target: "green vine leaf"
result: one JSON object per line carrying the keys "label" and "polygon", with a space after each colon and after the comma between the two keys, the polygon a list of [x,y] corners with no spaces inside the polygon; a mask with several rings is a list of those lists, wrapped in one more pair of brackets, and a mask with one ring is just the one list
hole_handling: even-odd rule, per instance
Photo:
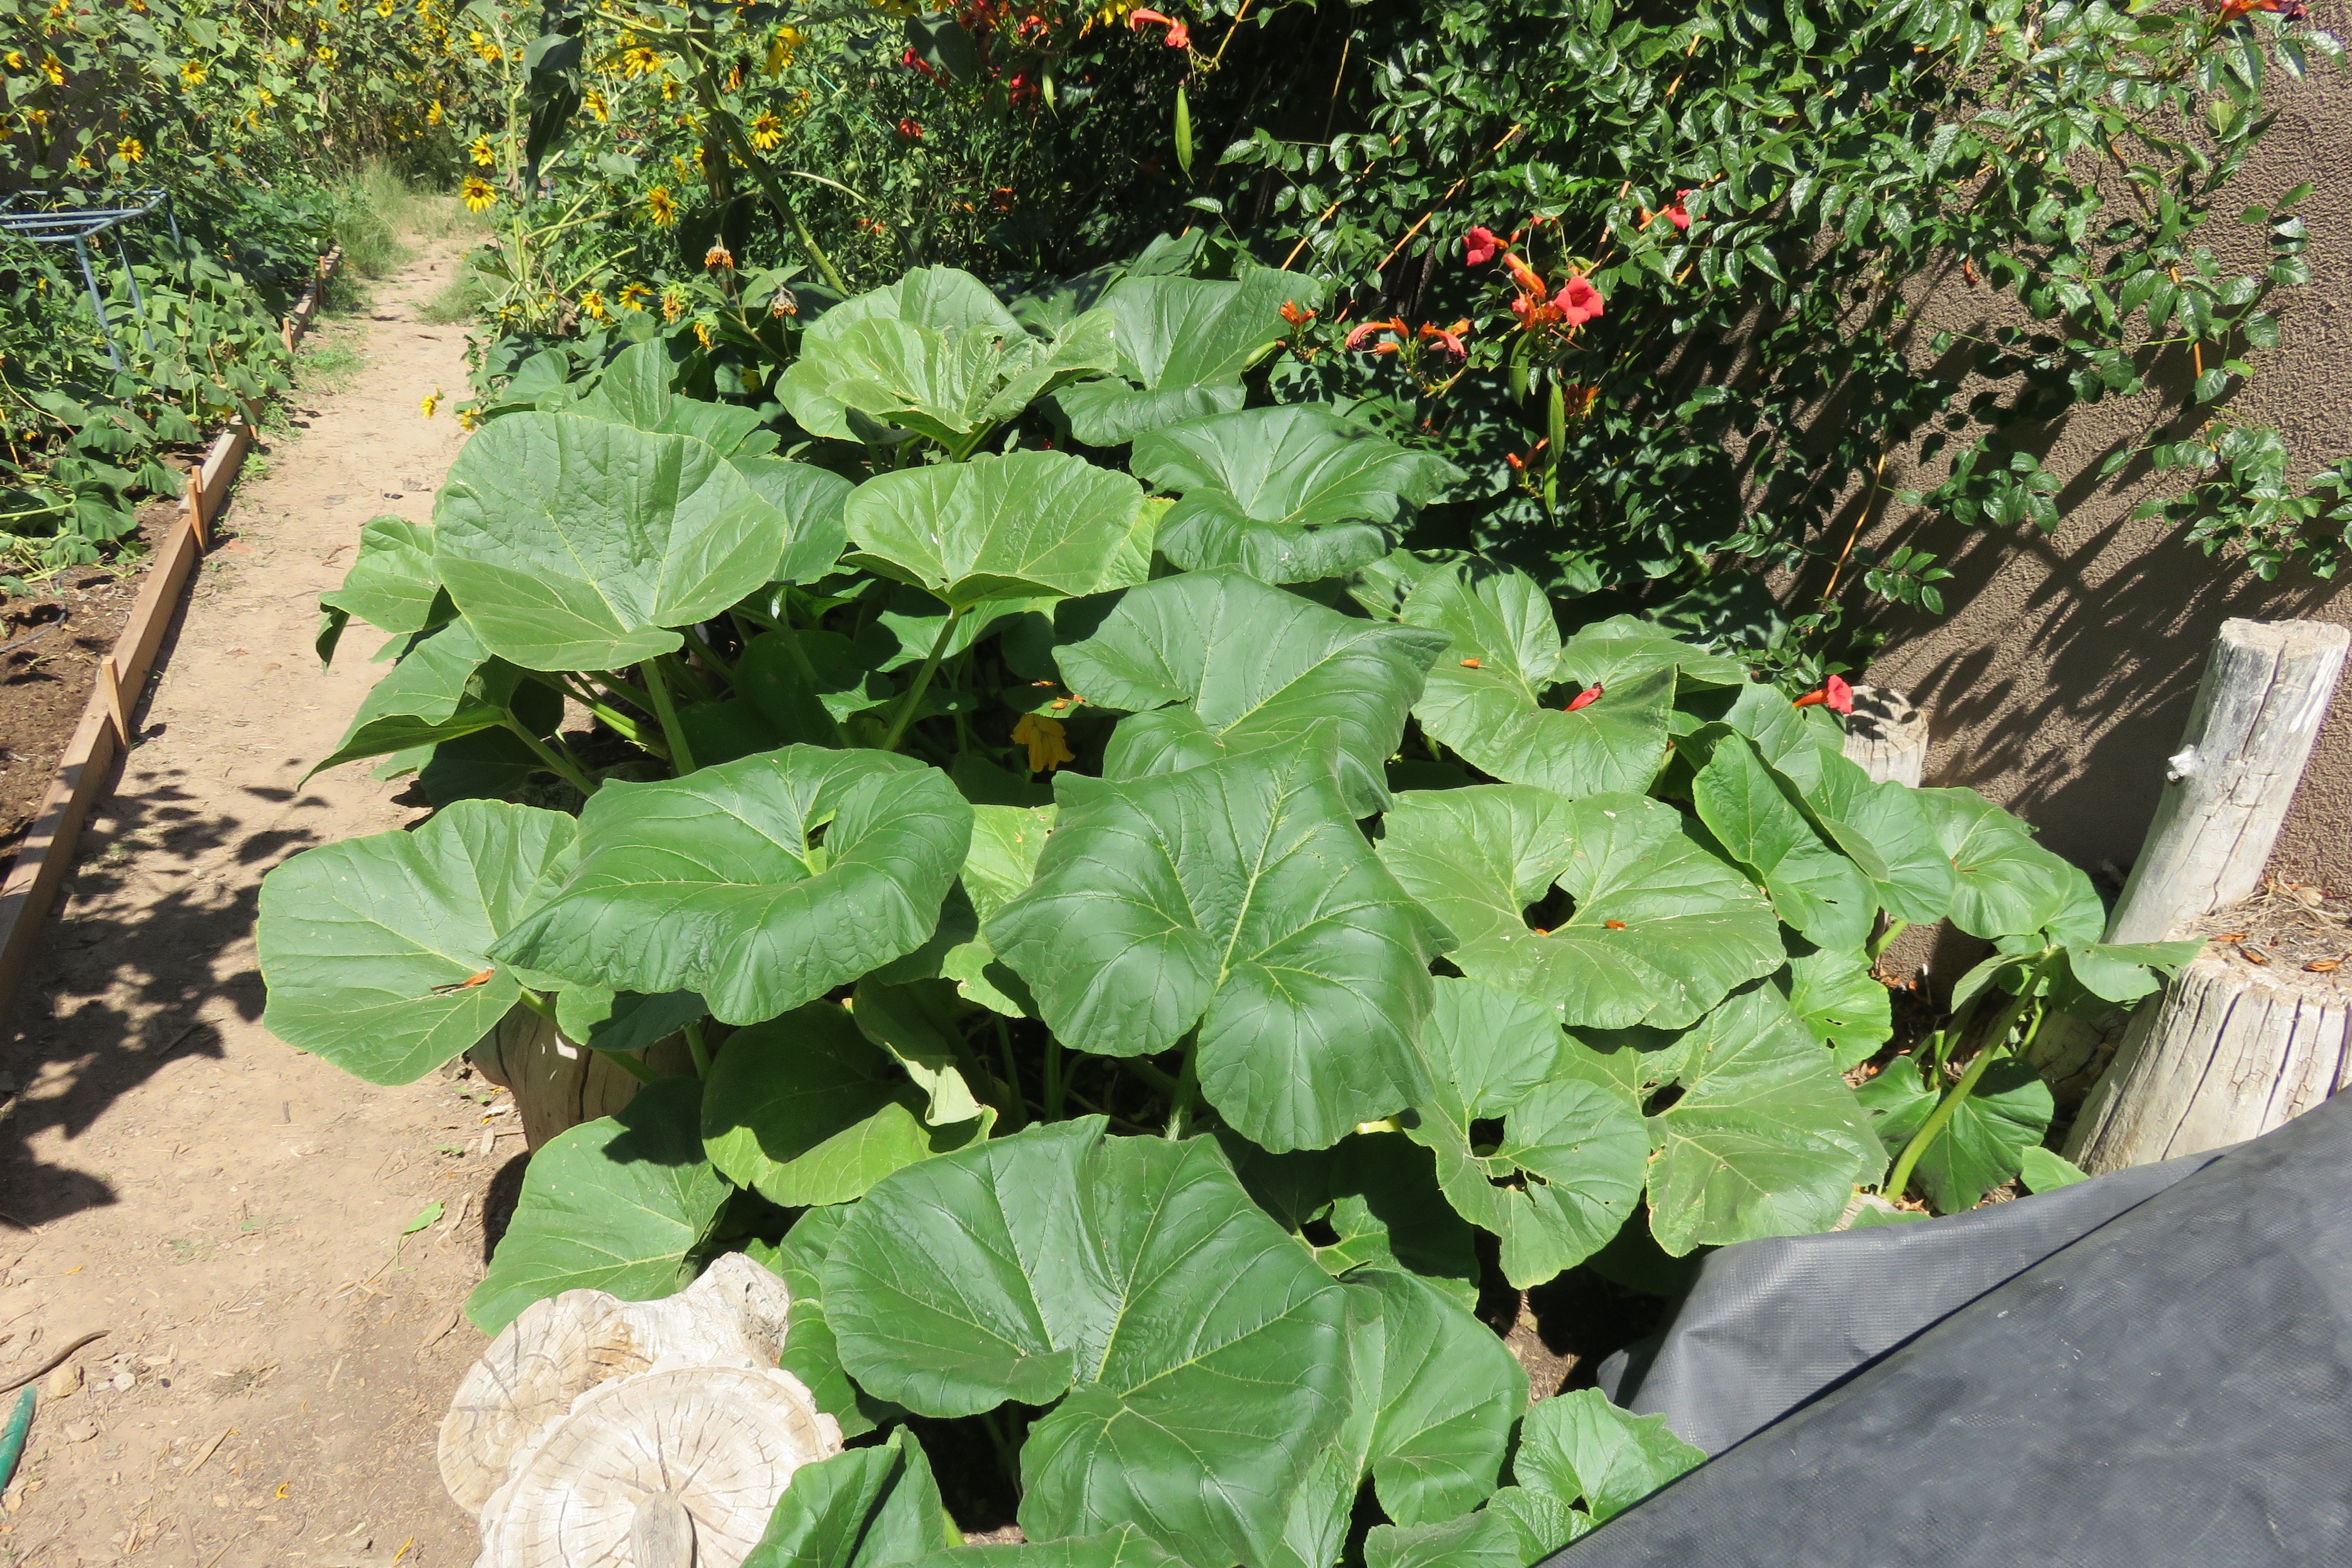
{"label": "green vine leaf", "polygon": [[845,522],[856,547],[847,561],[925,589],[954,610],[967,610],[988,600],[1088,595],[1140,581],[1128,541],[1145,521],[1142,489],[1131,478],[1060,452],[1022,451],[879,475],[858,488],[848,500]]}
{"label": "green vine leaf", "polygon": [[[1474,766],[1505,782],[1538,785],[1568,796],[1646,789],[1668,754],[1668,717],[1677,687],[1675,668],[1660,665],[1623,680],[1576,711],[1547,705],[1547,699],[1565,679],[1565,652],[1549,600],[1530,577],[1468,562],[1431,572],[1414,586],[1401,606],[1403,622],[1444,632],[1452,641],[1430,669],[1425,692],[1412,711],[1427,731]],[[1596,648],[1622,643],[1613,636]]]}
{"label": "green vine leaf", "polygon": [[[1602,794],[1574,802],[1531,785],[1486,785],[1401,795],[1385,820],[1380,856],[1409,893],[1454,932],[1460,945],[1449,955],[1466,976],[1542,1001],[1570,1028],[1681,1027],[1693,1022],[1736,986],[1770,973],[1786,960],[1771,905],[1739,872],[1696,841],[1675,808],[1640,795]],[[1523,912],[1556,889],[1573,902],[1568,914],[1542,931],[1532,929]]]}
{"label": "green vine leaf", "polygon": [[1654,1152],[1650,1175],[1651,1226],[1661,1247],[1676,1258],[1704,1245],[1829,1230],[1839,1220],[1858,1180],[1874,1178],[1885,1159],[1851,1089],[1776,987],[1757,985],[1732,997],[1696,1026],[1678,1079],[1682,1096],[1650,1121]]}
{"label": "green vine leaf", "polygon": [[1177,773],[1118,784],[1063,773],[1056,781],[1057,819],[1031,886],[983,929],[984,940],[1029,986],[1043,1017],[1068,1047],[1122,1058],[1166,1051],[1195,1027],[1201,1092],[1230,1124],[1272,1151],[1327,1147],[1360,1123],[1386,1116],[1404,1105],[1411,1041],[1430,1004],[1429,961],[1443,948],[1441,934],[1385,869],[1358,829],[1337,781],[1339,726],[1326,721],[1293,741]]}
{"label": "green vine leaf", "polygon": [[1194,1568],[1265,1560],[1311,1464],[1347,1419],[1346,1292],[1250,1200],[1210,1140],[1105,1139],[1099,1117],[1048,1125],[907,1168],[875,1187],[845,1222],[824,1265],[824,1303],[846,1368],[863,1387],[933,1417],[983,1412],[1007,1400],[1054,1407],[1034,1424],[1022,1455],[1021,1528],[1034,1540],[1083,1535],[1131,1522]]}
{"label": "green vine leaf", "polygon": [[[1560,1072],[1566,1043],[1558,1023],[1543,1005],[1470,980],[1440,979],[1434,1008],[1420,1039],[1423,1080],[1406,1124],[1408,1134],[1435,1153],[1439,1185],[1460,1215],[1499,1237],[1504,1276],[1519,1289],[1543,1283],[1604,1247],[1622,1226],[1641,1194],[1650,1149],[1636,1105],[1609,1089]],[[1488,1144],[1475,1124],[1494,1120],[1503,1122],[1499,1142]]]}
{"label": "green vine leaf", "polygon": [[931,934],[971,839],[971,809],[938,769],[883,752],[791,746],[663,782],[604,784],[582,812],[578,861],[561,888],[501,939],[500,956],[568,981],[649,993],[698,990],[721,1022],[745,1025],[772,1018],[916,949]]}
{"label": "green vine leaf", "polygon": [[485,801],[467,801],[441,811],[415,832],[394,831],[329,844],[294,856],[263,879],[257,942],[268,995],[262,1022],[278,1037],[375,1084],[408,1083],[484,1039],[521,997],[520,984],[488,954],[499,937],[522,916],[542,878],[560,873],[573,847],[574,823],[560,813]]}
{"label": "green vine leaf", "polygon": [[678,628],[717,616],[765,584],[777,562],[783,520],[714,447],[688,437],[653,434],[575,416],[530,413],[495,420],[467,442],[436,505],[435,563],[455,603],[488,649],[530,669],[598,670],[623,668],[683,646]]}
{"label": "green vine leaf", "polygon": [[1105,754],[1106,778],[1135,779],[1294,742],[1318,721],[1334,719],[1340,728],[1339,776],[1352,813],[1367,816],[1387,806],[1384,765],[1402,737],[1405,718],[1443,642],[1426,631],[1364,622],[1270,586],[1236,569],[1221,569],[1161,579],[1129,592],[1089,639],[1062,646],[1055,656],[1065,679],[1094,706],[1126,711]]}
{"label": "green vine leaf", "polygon": [[702,1084],[692,1079],[673,1079],[645,1086],[621,1112],[572,1128],[533,1153],[513,1217],[485,1276],[466,1302],[466,1316],[486,1334],[496,1335],[530,1303],[575,1289],[595,1289],[631,1301],[673,1295],[695,1277],[688,1258],[706,1239],[730,1190],[704,1157],[698,1125]]}
{"label": "green vine leaf", "polygon": [[1343,575],[1386,554],[1390,544],[1384,529],[1404,507],[1426,504],[1465,476],[1433,454],[1407,450],[1321,405],[1292,405],[1227,413],[1162,427],[1137,437],[1130,466],[1141,479],[1182,495],[1161,524],[1157,546],[1172,563],[1192,572],[1234,565],[1264,582],[1280,583]]}

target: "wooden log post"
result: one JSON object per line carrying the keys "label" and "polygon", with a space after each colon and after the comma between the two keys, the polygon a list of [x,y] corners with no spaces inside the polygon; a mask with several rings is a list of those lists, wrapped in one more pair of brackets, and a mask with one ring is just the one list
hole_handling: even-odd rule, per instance
{"label": "wooden log post", "polygon": [[1853,710],[1847,719],[1843,754],[1862,767],[1876,782],[1896,781],[1916,788],[1924,777],[1929,741],[1927,717],[1904,693],[1886,688],[1859,685],[1853,688]]}
{"label": "wooden log post", "polygon": [[[617,1112],[634,1098],[642,1082],[601,1053],[564,1040],[552,1022],[520,1005],[508,1014],[487,1039],[469,1049],[468,1058],[486,1079],[513,1092],[528,1149],[533,1151],[573,1126]],[[691,1058],[681,1038],[659,1042],[645,1053],[648,1063],[657,1074],[671,1075],[691,1071]]]}
{"label": "wooden log post", "polygon": [[[2256,891],[2343,670],[2352,632],[2319,623],[2225,621],[2207,664],[2180,747],[2167,763],[2167,784],[2140,854],[2106,927],[2109,942],[2146,942],[2192,935],[2195,923]],[[2101,1172],[2212,1149],[2265,1132],[2336,1091],[2346,1081],[2347,1007],[2332,979],[2292,971],[2274,973],[2231,952],[2210,950],[2183,969],[2158,995],[2141,1005],[2077,1117],[2065,1152],[2086,1171]]]}
{"label": "wooden log post", "polygon": [[2272,623],[2225,620],[2206,667],[2179,749],[2167,761],[2167,784],[2137,859],[2107,925],[2106,941],[2126,943],[2164,941],[2186,921],[2243,899],[2258,886],[2344,668],[2352,634],[2341,626],[2300,621]]}

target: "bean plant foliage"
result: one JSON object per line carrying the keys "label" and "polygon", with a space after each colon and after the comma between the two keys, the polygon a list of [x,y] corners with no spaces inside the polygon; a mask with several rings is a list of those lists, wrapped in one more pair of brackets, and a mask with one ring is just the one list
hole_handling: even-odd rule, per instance
{"label": "bean plant foliage", "polygon": [[[411,1081],[506,1027],[553,1032],[648,1081],[624,1111],[562,1134],[533,1156],[514,1221],[467,1310],[485,1331],[566,1288],[662,1297],[725,1249],[747,1249],[791,1282],[795,1317],[783,1359],[861,1445],[794,1476],[755,1563],[899,1563],[953,1550],[909,1416],[982,1419],[1018,1480],[1024,1560],[1070,1565],[1528,1563],[1554,1551],[1697,1461],[1696,1449],[1588,1391],[1535,1403],[1517,1361],[1475,1313],[1484,1234],[1509,1286],[1531,1288],[1619,1243],[1671,1254],[1837,1226],[1901,1149],[1947,1198],[2007,1181],[2038,1141],[2013,1067],[2044,1008],[2144,993],[2178,950],[2104,948],[2091,885],[1975,794],[1873,782],[1842,754],[1838,718],[1628,616],[1565,629],[1536,580],[1478,557],[1390,547],[1449,472],[1325,405],[1244,407],[1239,373],[1283,336],[1286,283],[1136,276],[1036,331],[967,274],[931,268],[792,324],[777,409],[692,397],[694,353],[656,337],[494,419],[463,449],[428,524],[379,520],[323,615],[325,655],[356,618],[383,632],[390,665],[328,764],[381,757],[437,805],[421,826],[307,850],[266,879],[258,937],[273,1030],[372,1082]],[[1958,1085],[1906,1057],[1874,1101],[1846,1079],[1892,1032],[1870,948],[1898,922],[1945,919],[1999,945],[1969,993],[2000,1006]],[[1091,420],[1106,446],[1056,447],[1056,433]]]}

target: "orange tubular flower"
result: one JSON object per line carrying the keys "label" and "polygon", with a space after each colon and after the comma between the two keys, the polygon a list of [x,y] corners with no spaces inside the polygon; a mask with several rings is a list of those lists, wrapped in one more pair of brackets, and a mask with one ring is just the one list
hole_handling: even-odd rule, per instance
{"label": "orange tubular flower", "polygon": [[1502,248],[1502,241],[1490,230],[1482,226],[1474,226],[1464,235],[1465,262],[1469,267],[1481,267],[1493,260]]}
{"label": "orange tubular flower", "polygon": [[1189,48],[1189,27],[1183,21],[1150,8],[1139,7],[1129,13],[1128,21],[1131,29],[1139,30],[1146,25],[1155,23],[1163,25],[1169,29],[1163,40],[1167,47]]}
{"label": "orange tubular flower", "polygon": [[1286,323],[1294,328],[1301,326],[1315,318],[1316,312],[1310,309],[1303,309],[1294,300],[1286,300],[1278,313]]}
{"label": "orange tubular flower", "polygon": [[1597,683],[1582,690],[1567,704],[1565,711],[1575,712],[1599,700],[1604,693],[1604,687]]}
{"label": "orange tubular flower", "polygon": [[[1351,330],[1345,341],[1344,347],[1350,352],[1359,349],[1365,342],[1377,333],[1391,332],[1402,337],[1410,335],[1410,330],[1400,317],[1388,320],[1367,321]],[[1372,352],[1396,352],[1391,342],[1376,349]]]}
{"label": "orange tubular flower", "polygon": [[1853,708],[1853,690],[1848,682],[1837,675],[1830,675],[1822,689],[1808,693],[1794,700],[1792,706],[1801,708],[1822,704],[1840,715],[1850,715]]}
{"label": "orange tubular flower", "polygon": [[1455,322],[1452,328],[1441,328],[1432,324],[1425,324],[1417,330],[1420,339],[1437,342],[1444,351],[1458,359],[1466,358],[1466,348],[1463,336],[1469,329],[1470,323],[1465,320]]}

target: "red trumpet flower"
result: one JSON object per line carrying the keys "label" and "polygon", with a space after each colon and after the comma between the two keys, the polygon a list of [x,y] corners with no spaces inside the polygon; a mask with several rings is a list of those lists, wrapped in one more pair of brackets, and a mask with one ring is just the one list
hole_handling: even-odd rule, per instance
{"label": "red trumpet flower", "polygon": [[1147,24],[1155,23],[1166,26],[1168,31],[1163,40],[1166,47],[1177,48],[1189,47],[1189,27],[1182,20],[1167,16],[1154,9],[1139,7],[1129,14],[1128,21],[1131,29],[1139,30]]}
{"label": "red trumpet flower", "polygon": [[1503,243],[1492,231],[1482,226],[1473,226],[1463,237],[1465,265],[1472,267],[1483,266],[1493,260],[1501,250]]}
{"label": "red trumpet flower", "polygon": [[1567,704],[1565,711],[1575,712],[1597,701],[1603,694],[1605,687],[1597,683],[1583,689]]}
{"label": "red trumpet flower", "polygon": [[1840,715],[1850,715],[1853,708],[1853,691],[1849,683],[1840,676],[1832,674],[1828,677],[1822,689],[1805,694],[1794,700],[1793,706],[1800,708],[1822,704]]}

